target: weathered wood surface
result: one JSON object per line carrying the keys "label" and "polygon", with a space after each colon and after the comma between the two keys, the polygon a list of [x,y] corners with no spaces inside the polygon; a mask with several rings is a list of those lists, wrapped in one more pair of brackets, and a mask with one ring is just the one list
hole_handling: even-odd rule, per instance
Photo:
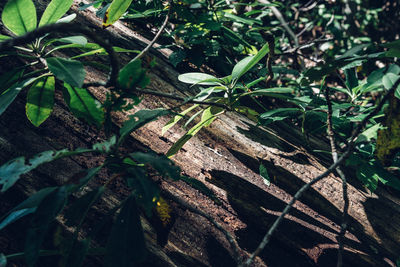
{"label": "weathered wood surface", "polygon": [[[330,150],[321,138],[313,138],[307,146],[297,128],[283,124],[266,129],[256,127],[253,122],[238,114],[229,113],[220,117],[208,128],[189,141],[173,159],[182,169],[185,174],[202,181],[213,190],[221,200],[220,205],[181,182],[162,181],[161,187],[179,196],[200,209],[210,214],[237,238],[240,246],[248,253],[253,250],[294,193],[305,183],[326,169],[330,160],[311,153],[310,147]],[[331,175],[315,185],[297,204],[276,233],[271,243],[256,261],[256,266],[335,266],[337,247],[336,236],[338,232],[343,204],[340,178]],[[350,208],[349,232],[346,236],[345,266],[391,266],[390,260],[394,262],[400,253],[400,232],[399,199],[382,189],[373,194],[367,193],[355,179],[351,179],[349,188]],[[0,164],[19,155],[29,156],[41,151],[52,149],[84,147],[102,139],[94,130],[72,117],[58,95],[54,112],[50,119],[39,128],[32,127],[24,116],[24,100],[22,94],[0,119]],[[177,218],[169,237],[169,242],[165,248],[157,246],[152,228],[143,220],[146,229],[148,244],[153,256],[144,266],[234,266],[229,246],[223,235],[202,218],[174,205]],[[41,167],[22,179],[16,188],[1,197],[3,213],[22,198],[25,194],[46,186],[63,183],[74,173],[100,162],[102,158],[91,156],[83,156],[62,160]],[[184,132],[176,127],[161,138],[161,128],[168,118],[163,118],[158,121],[151,123],[133,134],[126,149],[153,150],[163,154]],[[161,54],[156,53],[158,65],[150,72],[151,80],[150,89],[189,96],[191,89],[177,81],[178,74]],[[135,49],[143,47],[136,34],[120,22],[113,27],[99,33],[116,45],[126,48]],[[177,103],[169,100],[147,96],[138,108],[168,107]],[[116,184],[115,191],[110,190],[98,209],[99,214],[119,199],[123,193]],[[100,22],[90,11],[80,12],[79,23],[99,26]],[[258,173],[260,161],[266,166],[273,184],[267,187]],[[0,249],[13,251],[20,246],[5,237]],[[105,79],[103,74],[90,70],[88,81]],[[104,98],[104,88],[90,88],[99,99]],[[118,125],[126,118],[126,114],[115,114],[114,121]],[[108,177],[104,172],[97,183],[103,183]]]}

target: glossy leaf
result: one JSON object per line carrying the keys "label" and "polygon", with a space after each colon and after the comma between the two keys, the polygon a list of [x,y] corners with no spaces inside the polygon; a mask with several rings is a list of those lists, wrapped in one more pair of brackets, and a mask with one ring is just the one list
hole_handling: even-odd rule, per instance
{"label": "glossy leaf", "polygon": [[265,56],[269,51],[269,46],[270,45],[266,44],[259,50],[259,52],[254,56],[247,57],[238,62],[234,67],[231,76],[232,74],[232,80],[237,80],[247,72]]}
{"label": "glossy leaf", "polygon": [[38,78],[39,77],[35,77],[33,78],[27,79],[19,83],[16,83],[2,94],[0,96],[0,116],[15,99],[22,89],[30,85],[35,82]]}
{"label": "glossy leaf", "polygon": [[23,35],[23,34],[33,30],[37,27],[37,20],[36,9],[32,0],[9,0],[4,7],[2,14],[2,20],[5,26],[16,35]]}
{"label": "glossy leaf", "polygon": [[168,121],[166,125],[162,128],[162,132],[161,134],[163,135],[172,127],[179,121],[188,113],[192,110],[199,106],[200,105],[196,104],[179,113],[180,114],[175,116],[169,121]]}
{"label": "glossy leaf", "polygon": [[81,118],[92,124],[93,124],[99,127],[101,126],[104,120],[104,112],[99,101],[92,97],[86,89],[78,88],[71,86],[67,83],[64,83],[64,97],[68,106],[72,112],[77,118]]}
{"label": "glossy leaf", "polygon": [[140,110],[134,114],[130,116],[129,120],[126,121],[123,126],[120,130],[120,138],[119,143],[127,136],[135,130],[156,119],[161,116],[168,115],[170,112],[167,110],[163,109],[158,109],[150,110],[146,109]]}
{"label": "glossy leaf", "polygon": [[73,0],[52,0],[45,10],[41,18],[39,23],[39,27],[42,26],[56,22],[69,10],[73,3]]}
{"label": "glossy leaf", "polygon": [[46,59],[49,69],[55,76],[56,78],[61,80],[71,85],[71,86],[81,88],[83,84],[86,74],[83,64],[79,61],[61,58],[52,57]]}
{"label": "glossy leaf", "polygon": [[139,211],[134,197],[131,195],[126,201],[121,209],[111,230],[111,233],[106,247],[105,264],[106,267],[112,267],[116,266],[121,267],[127,267],[136,266],[136,264],[144,259],[146,255],[146,249],[144,240],[143,231],[139,215]]}
{"label": "glossy leaf", "polygon": [[37,127],[47,119],[50,115],[53,109],[54,102],[55,80],[53,76],[48,76],[50,77],[45,77],[39,80],[29,89],[27,97],[26,110],[27,116],[31,123]]}
{"label": "glossy leaf", "polygon": [[66,201],[67,195],[67,191],[65,187],[59,187],[58,189],[52,192],[44,198],[38,207],[32,218],[27,234],[24,253],[25,253],[25,258],[28,266],[34,266],[37,260],[39,255],[39,251],[44,240],[45,235],[50,224],[55,218],[64,206]]}
{"label": "glossy leaf", "polygon": [[194,72],[192,73],[188,73],[182,74],[178,76],[178,80],[182,82],[190,84],[207,85],[219,85],[220,82],[221,84],[221,80],[211,75],[203,73],[198,73]]}
{"label": "glossy leaf", "polygon": [[385,89],[389,90],[396,82],[400,77],[400,76],[393,73],[387,73],[387,74],[383,76],[382,80],[383,86],[384,84]]}
{"label": "glossy leaf", "polygon": [[119,19],[127,10],[132,2],[132,0],[113,0],[111,4],[108,8],[105,14],[103,22],[103,27],[107,27],[111,25]]}

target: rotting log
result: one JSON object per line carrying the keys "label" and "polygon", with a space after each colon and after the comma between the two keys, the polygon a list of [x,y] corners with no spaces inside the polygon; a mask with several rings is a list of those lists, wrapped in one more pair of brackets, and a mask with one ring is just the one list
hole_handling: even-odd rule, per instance
{"label": "rotting log", "polygon": [[[329,159],[312,153],[310,148],[330,149],[322,139],[310,137],[307,145],[299,131],[292,127],[281,123],[270,128],[257,128],[252,121],[238,114],[230,113],[222,116],[186,144],[173,159],[182,169],[185,174],[200,180],[216,193],[222,203],[218,204],[182,182],[161,181],[162,188],[175,194],[212,216],[236,237],[245,254],[253,251],[266,231],[283,209],[285,204],[299,188],[328,167]],[[336,236],[340,230],[341,210],[343,206],[341,180],[333,174],[313,186],[295,206],[277,232],[272,241],[256,261],[255,266],[336,266],[337,246]],[[370,195],[355,179],[350,179],[349,196],[351,203],[349,212],[350,216],[349,231],[346,237],[345,266],[390,266],[400,254],[400,232],[399,199],[382,188]],[[57,95],[55,113],[38,129],[29,124],[24,114],[24,95],[22,94],[0,119],[0,164],[19,155],[29,156],[42,151],[52,149],[85,147],[105,137],[97,135],[96,131],[71,116],[63,103],[61,95]],[[154,257],[148,257],[155,262],[147,262],[147,266],[233,266],[232,251],[223,235],[204,219],[178,206],[173,205],[177,218],[169,237],[169,242],[165,248],[157,246],[155,236],[149,224],[143,219],[149,249]],[[94,165],[103,159],[95,156],[82,156],[61,160],[41,167],[25,177],[8,193],[1,196],[2,213],[20,201],[28,194],[43,187],[63,183],[75,173]],[[127,149],[148,150],[164,153],[184,133],[176,127],[164,136],[160,136],[162,126],[169,120],[163,118],[158,121],[151,123],[133,134],[127,145]],[[177,81],[178,73],[170,66],[162,53],[153,53],[159,64],[150,72],[151,82],[149,89],[189,96],[192,89]],[[131,49],[143,48],[143,44],[133,31],[119,22],[114,26],[99,33],[115,45]],[[99,206],[97,211],[101,213],[118,201],[125,191],[116,185],[113,190],[109,190]],[[178,104],[171,100],[148,96],[136,109],[144,108],[167,107]],[[19,241],[11,240],[12,230],[0,238],[1,251],[21,249]],[[100,22],[90,11],[84,11],[78,18],[78,22],[99,28]],[[267,167],[272,182],[272,186],[266,186],[257,171],[260,163]],[[88,81],[105,80],[105,75],[89,68]],[[100,100],[104,98],[105,88],[89,88]],[[116,113],[114,119],[117,126],[125,119],[127,114]],[[109,177],[103,172],[98,183],[102,183]],[[75,4],[74,11],[78,12]]]}

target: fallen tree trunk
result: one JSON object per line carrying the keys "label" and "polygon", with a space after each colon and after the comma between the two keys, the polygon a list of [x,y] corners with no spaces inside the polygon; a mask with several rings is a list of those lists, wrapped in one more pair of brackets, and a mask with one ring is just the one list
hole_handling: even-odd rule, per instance
{"label": "fallen tree trunk", "polygon": [[[294,127],[283,124],[276,125],[272,128],[259,128],[250,120],[235,113],[229,113],[220,117],[209,127],[190,140],[173,159],[182,169],[184,173],[205,183],[218,196],[218,203],[182,182],[161,181],[161,188],[185,200],[192,205],[209,214],[236,238],[245,256],[253,251],[266,231],[300,187],[325,170],[329,163],[329,158],[311,153],[311,149],[330,150],[325,141],[311,136],[307,146],[302,134]],[[343,205],[341,180],[333,174],[314,185],[295,206],[279,228],[272,241],[255,262],[255,266],[336,266],[337,246],[336,237],[340,230],[341,212]],[[349,231],[346,235],[344,261],[344,266],[391,266],[400,253],[399,202],[398,198],[382,189],[372,194],[367,193],[356,179],[350,179],[349,189],[350,207]],[[0,119],[0,164],[19,155],[30,156],[42,151],[52,149],[85,147],[104,138],[69,114],[61,96],[57,96],[56,107],[51,117],[39,128],[32,127],[24,116],[24,97],[21,93],[19,98]],[[147,235],[147,243],[153,256],[146,262],[147,266],[234,266],[232,251],[223,234],[206,220],[174,203],[173,208],[177,218],[169,236],[169,242],[165,248],[158,247],[152,227],[143,219]],[[2,196],[2,214],[23,199],[25,195],[44,187],[64,183],[72,174],[94,165],[103,159],[95,156],[82,156],[58,161],[39,168],[20,181],[13,190]],[[178,129],[161,136],[161,128],[169,119],[163,118],[135,132],[126,149],[152,150],[163,154],[184,132]],[[178,74],[160,53],[153,53],[157,58],[158,65],[150,71],[150,89],[187,96],[194,92],[176,79]],[[121,23],[116,23],[112,28],[98,33],[115,45],[131,49],[141,48],[143,39],[137,39],[135,33]],[[172,100],[146,96],[143,102],[135,109],[162,107],[168,107],[178,104]],[[124,194],[124,189],[116,183],[114,190],[109,192],[98,209],[99,214],[120,200],[119,194]],[[22,247],[20,242],[13,243],[11,230],[2,239],[0,251],[14,252]],[[79,18],[80,23],[97,27],[101,22],[89,11],[84,11]],[[268,187],[258,173],[260,162],[267,168],[272,184]],[[105,79],[105,75],[92,69],[86,78],[91,82]],[[106,88],[89,88],[98,99],[104,99]],[[126,119],[127,114],[114,114],[114,120],[117,126]],[[109,178],[103,173],[98,183],[103,183]],[[73,10],[78,13],[76,5]]]}

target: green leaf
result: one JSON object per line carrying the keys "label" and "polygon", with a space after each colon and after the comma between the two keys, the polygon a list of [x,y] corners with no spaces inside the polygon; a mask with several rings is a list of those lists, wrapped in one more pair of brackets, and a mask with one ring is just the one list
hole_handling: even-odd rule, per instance
{"label": "green leaf", "polygon": [[60,266],[61,266],[70,267],[68,266],[78,267],[82,266],[84,260],[89,248],[90,243],[90,239],[86,239],[82,240],[74,240],[70,252],[66,257]]}
{"label": "green leaf", "polygon": [[4,7],[2,14],[2,20],[5,26],[16,35],[22,35],[33,30],[37,27],[37,19],[36,10],[34,4],[31,0],[9,0]]}
{"label": "green leaf", "polygon": [[56,77],[56,78],[61,80],[71,85],[71,86],[81,88],[84,82],[85,77],[86,73],[83,64],[79,61],[61,58],[52,57],[46,59],[49,69]]}
{"label": "green leaf", "polygon": [[247,57],[238,62],[234,67],[232,73],[232,81],[236,81],[243,75],[247,72],[265,56],[269,51],[269,46],[270,45],[266,44],[259,50],[259,52],[254,56]]}
{"label": "green leaf", "polygon": [[92,146],[93,150],[98,151],[104,153],[109,153],[116,143],[116,136],[113,136],[108,139],[110,140],[106,140],[103,142],[97,143]]}
{"label": "green leaf", "polygon": [[28,266],[34,266],[37,260],[39,255],[39,251],[44,240],[45,235],[50,224],[55,218],[65,205],[67,196],[67,191],[65,187],[60,187],[45,197],[39,205],[30,223],[30,227],[27,232],[27,234],[24,253],[25,253],[25,258]]}
{"label": "green leaf", "polygon": [[268,172],[265,166],[261,163],[259,167],[259,173],[262,178],[263,178],[263,182],[268,186],[270,186],[271,185],[270,178],[268,174]]}
{"label": "green leaf", "polygon": [[121,87],[125,89],[129,89],[133,88],[139,84],[145,77],[146,72],[141,66],[141,60],[134,60],[130,62],[120,70],[118,77],[118,83]]}
{"label": "green leaf", "polygon": [[172,118],[170,121],[168,121],[166,125],[162,128],[162,132],[161,134],[163,135],[172,127],[179,121],[188,113],[195,108],[199,106],[200,105],[197,104],[193,105]]}
{"label": "green leaf", "polygon": [[178,51],[174,51],[169,57],[169,60],[174,67],[176,68],[177,65],[184,60],[187,56],[185,51],[183,50],[176,50]]}
{"label": "green leaf", "polygon": [[372,138],[376,140],[377,138],[378,131],[384,127],[379,123],[371,127],[370,127],[361,133],[356,140],[355,143],[364,142],[370,142]]}
{"label": "green leaf", "polygon": [[158,109],[150,110],[146,109],[140,110],[134,114],[130,116],[130,118],[125,122],[123,126],[120,130],[120,140],[117,142],[120,143],[124,140],[124,138],[130,134],[135,130],[156,119],[161,116],[168,115],[170,112],[167,110],[160,108]]}
{"label": "green leaf", "polygon": [[301,114],[301,110],[298,108],[279,108],[277,109],[271,110],[267,112],[261,114],[259,118],[261,122],[262,125],[266,125],[273,122],[278,121],[297,116],[297,115]]}
{"label": "green leaf", "polygon": [[7,259],[5,255],[2,253],[0,255],[0,267],[6,267],[7,263]]}
{"label": "green leaf", "polygon": [[84,218],[86,215],[91,206],[100,198],[106,187],[102,186],[96,188],[79,198],[70,206],[65,214],[66,224],[67,226],[71,226],[79,224]]}
{"label": "green leaf", "polygon": [[37,127],[47,119],[50,115],[53,109],[54,102],[55,80],[53,76],[45,77],[39,80],[29,89],[27,97],[26,110],[27,116],[31,123]]}
{"label": "green leaf", "polygon": [[387,73],[387,74],[383,76],[382,80],[383,86],[384,84],[385,89],[389,90],[396,82],[400,77],[400,76],[393,73]]}
{"label": "green leaf", "polygon": [[150,165],[162,175],[167,176],[177,181],[180,177],[180,169],[169,159],[163,155],[158,155],[150,152],[146,153],[138,152],[134,152],[136,153],[131,153],[130,155],[133,159],[139,163],[144,164],[148,164]]}
{"label": "green leaf", "polygon": [[188,73],[182,74],[178,76],[178,80],[182,82],[195,85],[195,84],[202,85],[219,85],[221,82],[221,80],[213,76],[208,74],[202,73],[192,72],[194,73]]}
{"label": "green leaf", "polygon": [[0,34],[0,41],[4,41],[9,39],[12,37]]}
{"label": "green leaf", "polygon": [[218,107],[210,107],[203,111],[203,112],[201,121],[194,126],[184,135],[173,145],[171,147],[166,154],[167,157],[171,157],[177,153],[183,146],[186,142],[192,138],[197,132],[201,130],[201,128],[205,127],[211,124],[217,117],[217,116],[223,112],[223,109]]}
{"label": "green leaf", "polygon": [[107,10],[103,21],[103,27],[107,27],[111,25],[119,19],[127,10],[132,2],[132,0],[113,0],[111,4]]}
{"label": "green leaf", "polygon": [[278,93],[279,94],[283,94],[287,93],[291,94],[294,93],[294,88],[286,87],[276,87],[278,88],[273,88],[259,89],[249,92],[245,93],[240,95],[240,97],[251,95],[252,96],[274,96]]}
{"label": "green leaf", "polygon": [[87,39],[83,36],[70,36],[68,37],[67,37],[55,39],[55,41],[64,43],[75,44],[83,46],[86,46],[88,44]]}
{"label": "green leaf", "polygon": [[52,0],[49,5],[48,5],[41,18],[39,23],[39,27],[42,26],[56,22],[69,10],[73,3],[73,0]]}
{"label": "green leaf", "polygon": [[83,118],[88,122],[97,126],[100,127],[104,121],[104,112],[99,101],[93,98],[86,89],[78,88],[70,86],[68,83],[64,83],[64,89],[63,93],[67,104],[74,115],[78,118]]}
{"label": "green leaf", "polygon": [[2,94],[0,96],[0,115],[2,114],[15,99],[22,89],[36,81],[39,77],[35,77],[33,78],[27,79],[19,83],[15,84]]}
{"label": "green leaf", "polygon": [[0,95],[5,91],[13,84],[17,82],[19,78],[21,78],[23,74],[25,68],[23,67],[21,68],[14,68],[11,70],[3,73],[0,77],[0,86],[1,84],[0,91]]}
{"label": "green leaf", "polygon": [[136,264],[144,259],[146,255],[146,249],[144,239],[142,226],[140,220],[138,208],[134,197],[131,195],[126,201],[120,211],[115,222],[112,227],[110,236],[106,247],[105,264],[106,267],[127,267],[136,266]]}
{"label": "green leaf", "polygon": [[0,230],[1,230],[8,225],[19,219],[36,211],[37,207],[45,197],[56,189],[56,187],[49,187],[41,190],[37,192],[32,195],[27,199],[12,209],[7,215],[3,217],[1,222],[0,225]]}

